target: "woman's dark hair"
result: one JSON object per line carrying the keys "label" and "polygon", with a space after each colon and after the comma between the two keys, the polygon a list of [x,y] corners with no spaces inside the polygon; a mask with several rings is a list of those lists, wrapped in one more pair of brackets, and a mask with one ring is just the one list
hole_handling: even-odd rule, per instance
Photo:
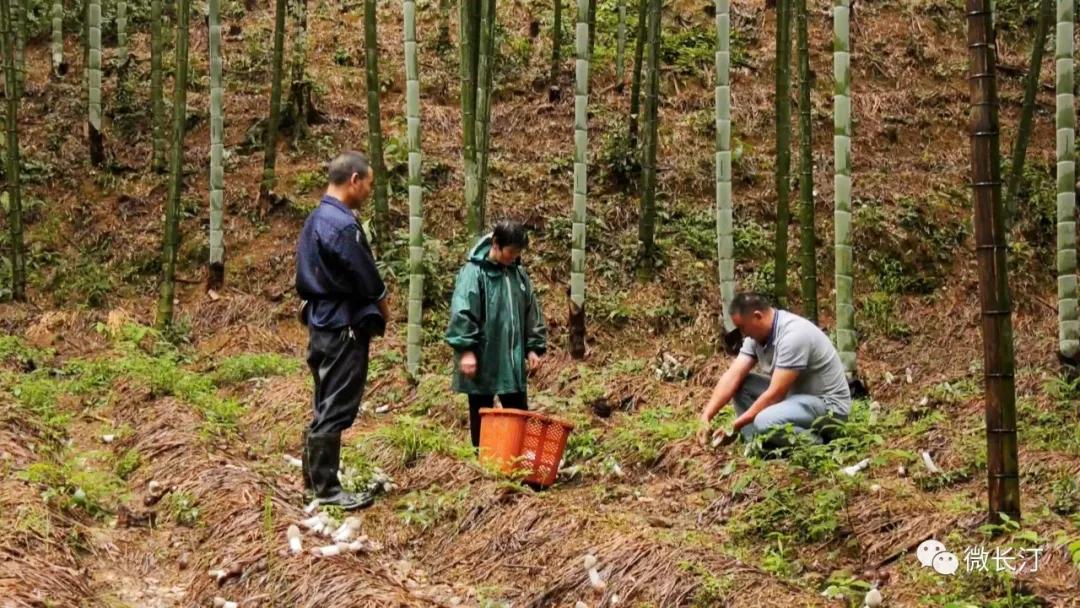
{"label": "woman's dark hair", "polygon": [[501,219],[494,224],[493,231],[493,237],[494,243],[501,247],[515,247],[521,249],[527,249],[529,241],[525,225],[521,222],[515,220],[505,219]]}

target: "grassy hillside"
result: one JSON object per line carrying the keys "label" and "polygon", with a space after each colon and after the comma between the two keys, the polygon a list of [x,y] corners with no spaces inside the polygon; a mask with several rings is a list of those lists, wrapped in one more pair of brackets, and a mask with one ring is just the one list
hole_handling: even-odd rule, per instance
{"label": "grassy hillside", "polygon": [[[588,292],[590,355],[582,364],[565,355],[572,170],[572,95],[547,102],[551,6],[524,0],[499,6],[489,214],[522,217],[535,229],[526,262],[543,300],[554,348],[531,387],[532,406],[575,422],[562,480],[540,494],[489,473],[468,454],[464,402],[449,392],[450,350],[441,344],[452,281],[471,241],[465,228],[456,49],[438,48],[438,2],[419,5],[427,259],[424,372],[415,384],[403,374],[406,260],[404,76],[400,5],[380,2],[380,55],[394,245],[378,256],[394,293],[395,320],[373,351],[366,411],[348,436],[349,483],[363,484],[381,469],[397,486],[363,515],[365,532],[382,545],[368,555],[320,559],[286,554],[285,530],[304,518],[299,473],[281,455],[295,455],[311,401],[305,331],[295,323],[292,263],[296,234],[323,187],[323,164],[340,149],[366,147],[361,5],[310,2],[309,68],[324,121],[300,142],[286,129],[280,142],[278,191],[290,201],[271,210],[258,208],[259,135],[268,104],[272,9],[225,2],[226,287],[218,301],[204,295],[209,144],[206,27],[194,18],[177,325],[164,336],[150,329],[159,272],[165,177],[150,173],[147,7],[130,8],[132,67],[123,83],[107,70],[104,127],[110,170],[91,169],[85,140],[81,42],[67,37],[68,76],[50,80],[47,21],[27,45],[28,89],[20,120],[27,190],[30,304],[0,303],[0,535],[7,569],[0,590],[19,606],[208,606],[216,595],[249,606],[574,606],[857,606],[876,580],[889,606],[1080,606],[1080,385],[1059,375],[1056,365],[1052,61],[1045,61],[1019,221],[1011,244],[1024,521],[1001,529],[986,528],[981,356],[968,182],[966,55],[963,8],[956,0],[857,2],[853,27],[855,267],[861,369],[873,399],[857,403],[844,437],[776,461],[699,448],[692,440],[695,418],[727,360],[717,352],[719,307],[713,217],[713,39],[711,2],[674,0],[665,4],[659,150],[659,269],[652,283],[635,278],[637,203],[635,163],[625,138],[629,100],[614,78],[616,2],[601,0],[591,91]],[[774,11],[753,0],[734,6],[733,106],[737,276],[743,289],[772,285]],[[831,25],[827,1],[810,2],[818,257],[823,326],[832,326]],[[1004,147],[1012,144],[1034,12],[1031,2],[997,1]],[[1037,573],[961,572],[946,578],[920,566],[914,550],[933,536],[963,559],[968,547],[1041,551]],[[586,552],[598,556],[608,590],[594,593],[580,564]],[[571,28],[566,26],[561,87],[572,91]],[[871,466],[852,478],[840,470],[865,458]],[[922,462],[924,450],[944,472],[932,475]],[[599,401],[616,410],[609,419],[596,416]],[[104,65],[114,65],[108,25]],[[206,574],[213,568],[230,572],[220,584]],[[78,32],[73,10],[64,28]]]}

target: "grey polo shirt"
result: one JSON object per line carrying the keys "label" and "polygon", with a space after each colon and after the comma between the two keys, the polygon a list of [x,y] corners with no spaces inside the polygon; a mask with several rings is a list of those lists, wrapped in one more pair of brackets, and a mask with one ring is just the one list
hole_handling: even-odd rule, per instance
{"label": "grey polo shirt", "polygon": [[843,365],[835,348],[826,334],[808,320],[785,310],[775,309],[772,332],[766,344],[762,345],[749,337],[745,338],[740,353],[755,358],[761,372],[771,376],[775,369],[799,370],[799,375],[788,394],[805,394],[820,397],[832,412],[847,416],[850,410],[851,397]]}

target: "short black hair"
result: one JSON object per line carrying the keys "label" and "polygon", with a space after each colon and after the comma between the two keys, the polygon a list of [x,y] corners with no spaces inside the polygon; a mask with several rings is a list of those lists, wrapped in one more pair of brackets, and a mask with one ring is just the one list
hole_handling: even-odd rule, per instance
{"label": "short black hair", "polygon": [[329,163],[328,170],[328,179],[330,183],[336,186],[342,186],[349,182],[353,175],[356,174],[365,177],[369,174],[370,169],[370,165],[366,156],[359,152],[350,150],[340,154]]}
{"label": "short black hair", "polygon": [[736,295],[730,303],[728,311],[730,315],[747,316],[755,312],[765,312],[772,308],[772,303],[770,298],[766,295],[758,293],[748,292],[744,292]]}
{"label": "short black hair", "polygon": [[525,225],[520,221],[509,219],[501,219],[494,224],[493,231],[493,237],[494,243],[501,247],[516,247],[520,249],[526,249],[530,243]]}

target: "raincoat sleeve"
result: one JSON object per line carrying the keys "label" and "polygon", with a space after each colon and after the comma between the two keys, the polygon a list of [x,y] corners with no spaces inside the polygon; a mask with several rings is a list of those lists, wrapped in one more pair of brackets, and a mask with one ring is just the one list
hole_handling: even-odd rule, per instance
{"label": "raincoat sleeve", "polygon": [[525,281],[528,293],[528,307],[525,320],[526,346],[526,352],[534,352],[540,355],[545,354],[547,349],[547,326],[543,314],[542,308],[531,281],[525,274]]}
{"label": "raincoat sleeve", "polygon": [[474,350],[481,342],[484,319],[483,302],[480,283],[480,271],[472,264],[466,264],[458,274],[451,303],[449,324],[444,340],[458,353]]}

